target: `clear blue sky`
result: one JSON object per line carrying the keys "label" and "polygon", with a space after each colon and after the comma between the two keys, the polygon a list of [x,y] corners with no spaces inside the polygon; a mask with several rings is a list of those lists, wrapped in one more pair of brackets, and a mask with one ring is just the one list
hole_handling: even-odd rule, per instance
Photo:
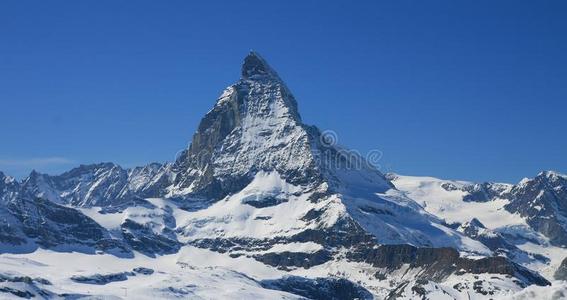
{"label": "clear blue sky", "polygon": [[0,170],[21,178],[33,168],[46,172],[58,173],[81,163],[112,161],[127,166],[141,165],[153,161],[170,161],[188,143],[200,119],[212,106],[222,90],[238,79],[242,59],[251,48],[262,54],[281,75],[295,94],[305,122],[338,132],[340,143],[363,152],[378,148],[383,152],[382,169],[406,174],[427,175],[457,179],[515,182],[547,168],[567,173],[567,1],[405,1],[340,1],[246,1],[242,2],[192,1],[1,1],[0,9]]}

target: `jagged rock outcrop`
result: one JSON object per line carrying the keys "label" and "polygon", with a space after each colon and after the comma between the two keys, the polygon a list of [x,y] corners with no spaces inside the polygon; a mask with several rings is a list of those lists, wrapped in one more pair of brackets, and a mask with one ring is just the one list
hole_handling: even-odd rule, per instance
{"label": "jagged rock outcrop", "polygon": [[47,199],[53,202],[78,207],[91,207],[95,206],[109,208],[107,207],[127,206],[139,199],[162,196],[166,193],[166,189],[171,183],[172,177],[171,166],[154,163],[145,166],[128,169],[124,169],[118,165],[111,163],[99,163],[101,164],[82,165],[60,175],[52,176],[33,171],[22,183],[20,193],[29,197],[35,197]]}
{"label": "jagged rock outcrop", "polygon": [[567,280],[567,258],[563,260],[558,268],[554,274],[554,278],[558,280]]}
{"label": "jagged rock outcrop", "polygon": [[0,204],[5,203],[16,196],[20,189],[19,184],[14,178],[5,175],[4,173],[0,172]]}
{"label": "jagged rock outcrop", "polygon": [[372,294],[362,287],[345,279],[335,278],[324,278],[310,279],[294,276],[289,276],[275,280],[265,280],[261,282],[262,286],[269,289],[274,289],[284,291],[304,297],[308,299],[321,300],[337,300],[360,299],[360,300],[373,299]]}
{"label": "jagged rock outcrop", "polygon": [[0,232],[2,232],[2,241],[7,245],[12,247],[14,252],[23,252],[33,251],[37,247],[48,248],[60,251],[89,251],[93,253],[101,251],[121,256],[130,256],[131,252],[127,246],[120,240],[112,238],[108,231],[97,223],[77,210],[59,205],[42,198],[27,198],[23,196],[17,196],[0,208],[4,213],[4,220],[0,224]]}
{"label": "jagged rock outcrop", "polygon": [[549,171],[542,172],[532,179],[524,179],[505,196],[512,201],[505,208],[511,212],[518,213],[527,220],[528,224],[533,228],[548,237],[554,245],[565,247],[567,244],[567,224],[565,217],[567,214],[567,176],[554,172]]}
{"label": "jagged rock outcrop", "polygon": [[544,256],[531,253],[522,250],[507,239],[507,237],[496,231],[486,228],[478,219],[474,218],[469,221],[462,224],[456,230],[471,238],[479,241],[485,245],[496,254],[507,257],[513,260],[513,261],[525,263],[538,261],[542,263],[549,263],[550,259]]}

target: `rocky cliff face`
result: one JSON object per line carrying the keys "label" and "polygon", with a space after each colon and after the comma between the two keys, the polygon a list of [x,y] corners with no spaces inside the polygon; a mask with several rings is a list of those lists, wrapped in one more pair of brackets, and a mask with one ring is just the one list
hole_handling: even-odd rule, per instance
{"label": "rocky cliff face", "polygon": [[146,166],[129,169],[125,169],[113,163],[103,163],[90,165],[82,165],[60,175],[52,176],[34,171],[21,183],[20,193],[29,197],[34,197],[46,199],[56,203],[78,207],[104,207],[123,206],[136,200],[151,197],[159,197],[166,193],[166,188],[171,184],[172,178],[171,165],[165,165],[153,163]]}
{"label": "rocky cliff face", "polygon": [[38,247],[54,249],[60,251],[75,251],[93,253],[99,251],[121,256],[131,256],[131,252],[126,245],[120,240],[112,238],[107,230],[91,219],[74,209],[61,206],[42,198],[27,198],[23,196],[17,196],[0,208],[3,217],[0,223],[1,239],[7,252],[33,252]]}
{"label": "rocky cliff face", "polygon": [[567,280],[567,258],[563,259],[559,267],[554,274],[554,278],[558,280]]}
{"label": "rocky cliff face", "polygon": [[0,172],[0,203],[4,203],[15,196],[19,190],[20,189],[19,184],[15,179],[7,176],[4,173]]}
{"label": "rocky cliff face", "polygon": [[549,238],[553,244],[564,247],[567,246],[567,222],[565,218],[567,215],[567,176],[554,172],[548,171],[538,174],[534,179],[525,179],[517,185],[508,193],[503,196],[511,200],[506,209],[511,212],[518,213],[527,220],[529,225]]}

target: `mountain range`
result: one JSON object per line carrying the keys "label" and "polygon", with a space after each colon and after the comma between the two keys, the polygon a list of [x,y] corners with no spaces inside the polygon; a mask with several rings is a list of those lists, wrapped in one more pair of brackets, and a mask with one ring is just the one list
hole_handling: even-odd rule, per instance
{"label": "mountain range", "polygon": [[546,171],[516,184],[476,183],[382,173],[363,157],[335,143],[316,127],[303,124],[296,99],[277,73],[260,55],[252,51],[244,60],[239,81],[224,90],[214,106],[202,119],[190,145],[172,162],[125,169],[114,163],[83,165],[57,176],[34,172],[20,182],[0,172],[0,298],[95,299],[131,299],[180,298],[203,299],[460,299],[523,299],[566,296],[567,258],[567,175]]}

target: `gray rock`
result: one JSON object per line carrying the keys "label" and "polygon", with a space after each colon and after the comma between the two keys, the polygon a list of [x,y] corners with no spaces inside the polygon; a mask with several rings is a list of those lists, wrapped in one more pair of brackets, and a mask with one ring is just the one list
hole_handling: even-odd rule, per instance
{"label": "gray rock", "polygon": [[553,245],[567,248],[567,178],[554,172],[541,172],[535,178],[523,181],[514,187],[507,196],[512,201],[504,208],[513,213],[517,213],[526,218],[529,225],[536,230],[548,237]]}
{"label": "gray rock", "polygon": [[48,200],[40,198],[29,199],[22,196],[17,196],[0,209],[4,211],[5,217],[11,221],[0,226],[4,242],[17,245],[28,243],[32,243],[44,248],[54,249],[60,251],[89,251],[94,254],[98,250],[122,256],[130,256],[131,252],[125,245],[118,240],[113,239],[107,230],[77,210],[58,205]]}
{"label": "gray rock", "polygon": [[128,280],[128,276],[135,276],[135,273],[131,272],[119,272],[121,273],[99,274],[94,274],[85,276],[81,275],[72,276],[70,279],[78,283],[88,284],[101,285],[105,285],[112,282],[124,281]]}
{"label": "gray rock", "polygon": [[554,274],[554,278],[558,280],[567,280],[567,258],[565,258],[561,263],[560,265]]}
{"label": "gray rock", "polygon": [[154,272],[154,270],[149,268],[142,267],[138,267],[131,270],[135,273],[145,275],[152,275]]}
{"label": "gray rock", "polygon": [[368,299],[375,299],[370,292],[362,287],[348,280],[339,278],[324,278],[310,279],[294,276],[287,276],[280,279],[272,280],[267,280],[261,281],[261,285],[265,288],[284,291],[310,299],[317,300],[344,300],[359,299],[363,300]]}

